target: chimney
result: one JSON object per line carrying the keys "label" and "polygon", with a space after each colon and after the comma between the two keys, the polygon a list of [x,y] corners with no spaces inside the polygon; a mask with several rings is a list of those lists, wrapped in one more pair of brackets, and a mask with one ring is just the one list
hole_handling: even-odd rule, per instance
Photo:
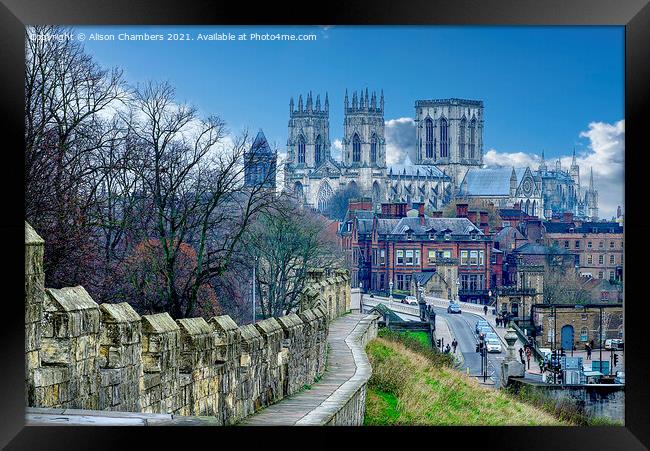
{"label": "chimney", "polygon": [[393,203],[381,203],[382,215],[385,218],[394,218],[398,219],[406,216],[407,206],[408,204],[404,202],[397,202]]}
{"label": "chimney", "polygon": [[480,228],[486,236],[487,235],[489,234],[489,229],[488,212],[486,211],[480,211]]}
{"label": "chimney", "polygon": [[467,217],[468,213],[468,204],[466,203],[458,203],[456,206],[456,217],[459,218],[463,218]]}
{"label": "chimney", "polygon": [[424,217],[424,202],[413,202],[412,205],[413,209],[417,209],[418,211],[418,217]]}
{"label": "chimney", "polygon": [[360,198],[353,198],[349,199],[348,210],[355,210],[372,211],[372,199],[367,197]]}

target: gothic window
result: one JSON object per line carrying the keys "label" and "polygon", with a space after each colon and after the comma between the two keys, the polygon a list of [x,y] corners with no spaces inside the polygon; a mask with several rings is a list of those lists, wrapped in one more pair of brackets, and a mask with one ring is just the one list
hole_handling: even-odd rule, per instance
{"label": "gothic window", "polygon": [[353,162],[360,162],[361,158],[361,142],[359,136],[355,133],[354,137],[353,138]]}
{"label": "gothic window", "polygon": [[322,142],[321,137],[322,136],[318,135],[315,142],[315,164],[317,165],[321,162],[322,158],[321,152],[322,148]]}
{"label": "gothic window", "polygon": [[371,146],[370,153],[371,163],[376,163],[377,159],[377,146],[378,142],[376,134],[373,133],[371,140]]}
{"label": "gothic window", "polygon": [[318,210],[322,212],[326,210],[329,205],[329,202],[333,194],[332,189],[326,180],[321,185],[319,189],[318,196]]}
{"label": "gothic window", "polygon": [[449,155],[449,151],[448,128],[448,124],[446,118],[440,118],[440,158],[447,158]]}
{"label": "gothic window", "polygon": [[476,120],[472,119],[469,126],[469,157],[472,159],[476,158]]}
{"label": "gothic window", "polygon": [[425,121],[426,138],[425,143],[426,154],[426,158],[433,158],[434,140],[434,130],[433,123],[432,119],[428,117]]}
{"label": "gothic window", "polygon": [[306,147],[305,143],[305,139],[303,135],[300,135],[299,139],[298,140],[298,163],[305,163],[305,147]]}
{"label": "gothic window", "polygon": [[465,158],[466,132],[466,120],[463,116],[463,118],[460,123],[459,149],[460,154],[460,158],[463,159]]}
{"label": "gothic window", "polygon": [[379,203],[381,199],[381,190],[379,185],[377,181],[376,180],[373,184],[372,191],[372,195],[373,203]]}

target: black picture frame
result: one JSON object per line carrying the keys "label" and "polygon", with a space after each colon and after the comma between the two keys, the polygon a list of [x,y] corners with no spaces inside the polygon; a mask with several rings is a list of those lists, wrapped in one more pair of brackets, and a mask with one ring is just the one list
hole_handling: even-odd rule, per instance
{"label": "black picture frame", "polygon": [[[321,442],[320,437],[337,442],[342,440],[367,447],[394,441],[396,446],[457,446],[486,449],[646,449],[650,444],[650,397],[648,387],[650,375],[646,346],[648,325],[644,318],[644,259],[648,245],[644,199],[644,154],[649,148],[643,132],[648,126],[650,66],[650,6],[647,0],[608,1],[604,0],[515,0],[373,1],[322,2],[317,4],[292,2],[281,6],[275,3],[213,2],[194,0],[175,1],[101,0],[3,0],[0,9],[0,106],[5,130],[0,147],[3,151],[1,186],[5,208],[0,220],[4,266],[0,360],[2,364],[0,444],[11,449],[131,448],[139,438],[150,449],[180,439],[184,446],[283,446],[309,447]],[[173,428],[58,427],[24,427],[24,334],[21,279],[25,276],[20,263],[24,258],[23,161],[20,150],[24,148],[23,136],[24,86],[24,25],[39,24],[317,24],[532,25],[625,25],[625,109],[626,131],[625,180],[625,270],[626,398],[624,427],[567,428],[563,427],[450,427],[430,429],[392,428],[336,428],[332,431],[303,429],[193,428],[180,430]],[[226,436],[236,440],[226,445]]]}

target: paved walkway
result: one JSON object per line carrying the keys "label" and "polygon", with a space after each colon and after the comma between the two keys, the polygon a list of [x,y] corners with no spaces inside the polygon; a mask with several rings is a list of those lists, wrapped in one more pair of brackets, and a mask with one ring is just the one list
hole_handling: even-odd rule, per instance
{"label": "paved walkway", "polygon": [[360,321],[369,315],[358,313],[350,313],[335,320],[330,324],[328,338],[329,351],[327,357],[326,370],[321,380],[313,385],[312,387],[280,401],[243,420],[240,424],[245,425],[294,425],[324,403],[338,389],[355,375],[356,367],[353,352],[346,341]]}
{"label": "paved walkway", "polygon": [[217,418],[206,416],[179,416],[171,414],[156,414],[132,412],[101,411],[78,409],[66,409],[26,407],[26,424],[30,426],[49,426],[62,425],[85,426],[218,426]]}

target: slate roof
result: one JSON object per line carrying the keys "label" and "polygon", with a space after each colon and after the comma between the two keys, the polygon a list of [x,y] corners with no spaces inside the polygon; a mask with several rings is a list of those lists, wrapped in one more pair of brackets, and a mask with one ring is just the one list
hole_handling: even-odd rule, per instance
{"label": "slate roof", "polygon": [[623,228],[618,222],[586,222],[578,227],[573,223],[549,222],[544,222],[543,224],[547,233],[569,233],[572,227],[574,229],[574,233],[613,233],[623,233]]}
{"label": "slate roof", "polygon": [[373,220],[371,218],[370,220],[366,219],[359,219],[357,223],[357,227],[358,233],[368,234],[372,233]]}
{"label": "slate roof", "polygon": [[434,276],[436,272],[435,269],[430,271],[425,271],[417,273],[414,273],[412,276],[417,282],[419,286],[423,286],[424,285]]}
{"label": "slate roof", "polygon": [[256,155],[265,154],[272,154],[274,153],[271,149],[265,136],[262,130],[260,130],[257,135],[251,147],[250,152],[254,152]]}
{"label": "slate roof", "polygon": [[513,218],[527,217],[529,215],[520,209],[515,209],[503,208],[498,211],[499,215],[502,219]]}
{"label": "slate roof", "polygon": [[[472,168],[466,174],[461,185],[461,194],[479,196],[509,196],[510,192],[510,178],[512,174],[512,168],[508,167],[500,168]],[[514,168],[517,179],[517,187],[527,168]]]}
{"label": "slate roof", "polygon": [[568,233],[570,228],[575,228],[575,224],[571,223],[549,222],[543,222],[543,225],[547,233]]}
{"label": "slate roof", "polygon": [[397,176],[399,175],[404,176],[429,177],[440,177],[447,181],[451,179],[434,165],[421,165],[423,164],[414,165],[407,155],[403,163],[390,165],[387,168],[387,176]]}
{"label": "slate roof", "polygon": [[470,231],[475,231],[479,235],[484,235],[482,231],[466,218],[433,218],[425,216],[423,225],[419,217],[406,217],[398,219],[378,219],[378,230],[380,234],[403,234],[410,230],[415,234],[436,233],[449,230],[452,235],[469,235]]}
{"label": "slate roof", "polygon": [[514,231],[515,238],[521,239],[525,239],[526,237],[515,227],[510,226],[506,226],[498,232],[496,233],[494,237],[494,241],[502,241],[502,240],[507,238],[510,233]]}

